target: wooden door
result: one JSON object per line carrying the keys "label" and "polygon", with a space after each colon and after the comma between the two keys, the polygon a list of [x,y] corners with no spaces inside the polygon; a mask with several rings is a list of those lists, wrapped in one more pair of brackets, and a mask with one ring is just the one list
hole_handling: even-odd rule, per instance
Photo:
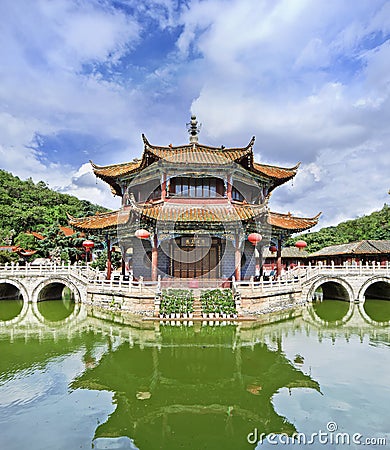
{"label": "wooden door", "polygon": [[176,278],[192,278],[205,277],[214,279],[219,277],[219,272],[217,268],[218,262],[218,257],[219,253],[217,244],[213,244],[205,255],[201,257],[204,252],[204,249],[191,247],[183,247],[174,251],[172,264],[173,268],[173,276]]}

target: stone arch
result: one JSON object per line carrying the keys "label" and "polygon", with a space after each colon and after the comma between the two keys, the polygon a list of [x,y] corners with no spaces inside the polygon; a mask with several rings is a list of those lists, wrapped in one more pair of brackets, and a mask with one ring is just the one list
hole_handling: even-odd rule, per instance
{"label": "stone arch", "polygon": [[0,321],[0,327],[6,327],[10,325],[13,325],[23,320],[27,313],[28,309],[28,301],[29,299],[28,292],[24,285],[17,280],[7,278],[5,279],[0,279],[0,284],[7,284],[12,286],[16,288],[20,293],[22,297],[23,301],[23,305],[21,310],[17,316],[9,320]]}
{"label": "stone arch", "polygon": [[313,303],[309,303],[307,306],[307,310],[310,318],[312,319],[315,324],[319,324],[323,327],[336,327],[347,324],[353,315],[355,308],[354,302],[349,302],[349,306],[347,312],[341,319],[333,321],[327,321],[323,319],[318,315],[313,306]]}
{"label": "stone arch", "polygon": [[[57,296],[61,293],[64,287],[68,287],[73,293],[75,302],[77,303],[81,302],[81,294],[78,287],[71,281],[67,278],[59,276],[56,276],[45,280],[38,284],[34,289],[32,293],[31,299],[34,304],[44,299],[38,298],[43,291],[46,295],[52,293]],[[52,285],[53,289],[47,289]]]}
{"label": "stone arch", "polygon": [[333,298],[351,302],[354,300],[354,293],[353,289],[350,284],[343,279],[338,277],[325,276],[316,280],[309,289],[306,300],[311,303],[315,291],[320,287],[325,286],[324,295],[326,291],[330,297],[331,295]]}
{"label": "stone arch", "polygon": [[29,297],[28,292],[24,285],[19,281],[14,279],[6,278],[4,279],[0,279],[0,285],[3,284],[7,284],[15,287],[20,293],[22,297],[24,302],[28,302],[29,301]]}
{"label": "stone arch", "polygon": [[[360,303],[364,303],[365,301],[365,294],[368,289],[373,285],[377,283],[382,283],[389,286],[386,287],[390,295],[390,277],[388,276],[378,275],[370,278],[364,282],[359,291],[358,297],[357,297]],[[385,296],[385,292],[383,292],[384,297]],[[389,299],[390,301],[390,297],[389,295]]]}
{"label": "stone arch", "polygon": [[67,317],[62,320],[56,321],[51,321],[46,319],[41,313],[38,308],[38,302],[34,302],[32,305],[33,315],[37,318],[39,322],[43,324],[47,327],[54,328],[62,328],[63,326],[72,322],[79,316],[82,309],[82,303],[80,302],[75,303],[75,307],[71,314]]}
{"label": "stone arch", "polygon": [[364,302],[362,302],[358,304],[358,306],[359,312],[364,321],[369,324],[375,326],[386,327],[390,326],[390,321],[377,321],[371,318],[367,313],[364,308]]}

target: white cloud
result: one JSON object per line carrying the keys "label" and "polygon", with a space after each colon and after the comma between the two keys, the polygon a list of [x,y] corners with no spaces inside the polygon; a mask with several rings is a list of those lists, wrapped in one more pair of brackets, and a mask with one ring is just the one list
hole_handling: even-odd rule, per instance
{"label": "white cloud", "polygon": [[58,190],[63,193],[77,196],[79,199],[88,200],[95,204],[102,205],[112,209],[118,209],[121,204],[121,199],[118,197],[112,194],[107,184],[96,177],[93,173],[91,165],[89,163],[85,163],[71,176],[71,180],[69,184],[61,186]]}
{"label": "white cloud", "polygon": [[[253,133],[257,135],[255,151],[260,154],[263,162],[290,165],[301,159],[304,163],[294,183],[276,191],[271,201],[273,208],[309,216],[324,209],[323,225],[380,208],[387,199],[387,193],[390,137],[387,128],[390,113],[389,94],[389,41],[379,43],[389,29],[388,19],[384,17],[386,4],[381,12],[369,2],[360,2],[353,11],[345,2],[318,3],[310,1],[294,4],[291,10],[285,9],[286,2],[273,3],[273,8],[263,2],[254,3],[243,1],[227,3],[223,15],[203,17],[200,13],[191,16],[185,29],[188,47],[195,44],[203,57],[202,61],[203,69],[210,71],[198,96],[194,101],[192,109],[206,125],[203,132],[213,141],[222,140],[224,145],[244,145],[246,137]],[[201,10],[207,8],[202,2],[194,4]],[[364,179],[364,189],[359,186]]]}
{"label": "white cloud", "polygon": [[[203,124],[201,140],[206,143],[229,146],[245,145],[254,133],[257,137],[255,151],[263,162],[288,166],[303,161],[295,182],[275,191],[271,203],[272,208],[309,216],[324,210],[323,224],[332,223],[342,217],[353,217],[380,207],[387,200],[390,135],[387,130],[390,117],[390,46],[387,34],[390,30],[390,4],[385,1],[360,0],[352,6],[348,1],[274,0],[191,0],[178,5],[174,0],[121,0],[117,2],[91,0],[17,1],[6,0],[0,3],[1,37],[0,100],[2,107],[0,118],[0,150],[3,167],[23,177],[31,175],[63,190],[114,207],[119,205],[106,185],[96,181],[79,159],[72,164],[61,164],[42,153],[36,143],[37,136],[51,136],[63,132],[91,135],[101,148],[85,146],[85,160],[91,158],[101,165],[129,160],[141,153],[140,133],[145,131],[156,144],[182,143],[189,109],[196,113]],[[155,68],[131,59],[135,48],[142,55],[143,45],[156,29],[180,33],[170,51],[164,48],[167,58]],[[363,190],[355,180],[365,180]]]}

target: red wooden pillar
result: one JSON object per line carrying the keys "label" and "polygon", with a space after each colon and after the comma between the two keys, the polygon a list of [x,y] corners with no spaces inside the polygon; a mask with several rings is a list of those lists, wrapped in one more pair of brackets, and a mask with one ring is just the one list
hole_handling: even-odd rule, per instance
{"label": "red wooden pillar", "polygon": [[282,250],[282,239],[280,238],[278,238],[277,251],[277,260],[276,273],[277,277],[280,277],[282,270],[282,258],[281,254]]}
{"label": "red wooden pillar", "polygon": [[106,236],[107,252],[107,268],[106,279],[109,280],[111,279],[112,266],[111,261],[111,243],[109,238],[107,237]]}
{"label": "red wooden pillar", "polygon": [[232,176],[229,174],[227,177],[227,190],[226,194],[229,201],[230,200],[232,199]]}
{"label": "red wooden pillar", "polygon": [[167,193],[167,176],[165,172],[164,171],[163,176],[161,188],[161,200],[164,201],[165,201]]}
{"label": "red wooden pillar", "polygon": [[241,261],[240,242],[239,235],[236,235],[235,238],[235,277],[236,281],[240,281],[241,279]]}
{"label": "red wooden pillar", "polygon": [[158,267],[158,249],[157,234],[153,234],[152,247],[152,258],[151,271],[151,275],[152,281],[157,281]]}

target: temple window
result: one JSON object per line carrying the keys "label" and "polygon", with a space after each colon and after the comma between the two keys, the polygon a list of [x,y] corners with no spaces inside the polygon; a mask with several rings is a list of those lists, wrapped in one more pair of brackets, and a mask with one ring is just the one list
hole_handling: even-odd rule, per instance
{"label": "temple window", "polygon": [[252,204],[258,202],[261,194],[261,187],[256,183],[252,180],[245,180],[248,182],[244,182],[239,180],[234,180],[232,190],[232,199],[238,201],[245,201]]}
{"label": "temple window", "polygon": [[243,201],[244,199],[243,195],[239,192],[237,188],[233,187],[232,190],[232,200],[239,201]]}
{"label": "temple window", "polygon": [[157,200],[161,198],[161,186],[157,180],[153,180],[148,182],[132,186],[132,187],[128,189],[128,197],[134,196],[134,200],[141,203],[153,200]]}
{"label": "temple window", "polygon": [[222,196],[224,189],[223,181],[221,179],[208,177],[204,178],[177,177],[172,179],[171,178],[170,189],[170,194],[177,196],[195,198],[213,198]]}

